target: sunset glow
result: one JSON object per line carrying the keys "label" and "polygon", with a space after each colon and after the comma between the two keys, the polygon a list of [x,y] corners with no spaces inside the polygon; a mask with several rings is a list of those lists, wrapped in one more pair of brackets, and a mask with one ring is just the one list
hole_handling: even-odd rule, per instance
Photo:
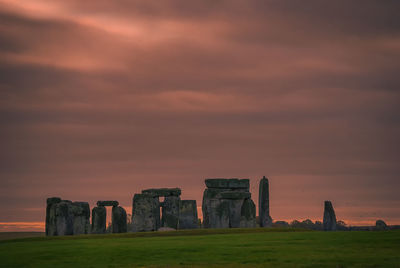
{"label": "sunset glow", "polygon": [[44,231],[46,198],[56,196],[75,201],[88,201],[92,208],[98,200],[117,200],[131,214],[132,196],[146,188],[181,187],[183,199],[196,199],[200,217],[205,177],[250,178],[250,190],[257,205],[259,180],[265,175],[269,178],[271,215],[274,220],[322,220],[324,200],[332,200],[338,220],[354,225],[373,225],[378,218],[390,224],[400,224],[400,141],[399,107],[400,101],[400,21],[397,8],[374,1],[309,1],[310,7],[300,1],[123,1],[0,0],[0,227],[0,231]]}

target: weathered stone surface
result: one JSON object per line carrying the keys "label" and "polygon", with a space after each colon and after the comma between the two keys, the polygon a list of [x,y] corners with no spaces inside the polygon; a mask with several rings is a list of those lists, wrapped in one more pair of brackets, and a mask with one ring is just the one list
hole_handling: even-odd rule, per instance
{"label": "weathered stone surface", "polygon": [[244,199],[251,198],[251,194],[250,192],[232,191],[224,191],[219,193],[220,198],[225,199]]}
{"label": "weathered stone surface", "polygon": [[72,206],[72,202],[68,200],[62,200],[61,202],[57,203],[55,208],[56,224],[56,233],[58,236],[69,235],[73,235],[74,214],[74,207]]}
{"label": "weathered stone surface", "polygon": [[119,202],[114,200],[109,200],[105,201],[97,201],[97,206],[111,206],[115,207],[119,205]]}
{"label": "weathered stone surface", "polygon": [[46,211],[46,220],[45,227],[46,235],[49,236],[55,236],[57,235],[56,222],[55,208],[57,204],[61,202],[61,198],[57,197],[51,197],[53,198],[48,198],[46,202],[47,202]]}
{"label": "weathered stone surface", "polygon": [[389,229],[386,223],[382,220],[377,220],[376,222],[375,229],[378,230],[387,230]]}
{"label": "weathered stone surface", "polygon": [[157,231],[160,227],[160,208],[159,201],[158,197],[155,197],[151,194],[135,194],[133,198],[132,213],[132,232],[152,231]]}
{"label": "weathered stone surface", "polygon": [[103,206],[97,206],[99,207],[94,207],[92,210],[92,220],[91,233],[96,234],[101,234],[105,233],[106,229],[106,208]]}
{"label": "weathered stone surface", "polygon": [[84,234],[88,234],[90,229],[90,208],[88,203],[86,202],[72,202],[74,218],[73,223],[73,234],[75,235]]}
{"label": "weathered stone surface", "polygon": [[228,228],[230,227],[229,220],[229,205],[230,205],[228,200],[216,199],[212,199],[208,201],[210,202],[209,214],[208,225],[206,228]]}
{"label": "weathered stone surface", "polygon": [[90,227],[89,221],[90,215],[90,210],[88,202],[72,202],[68,200],[60,200],[62,198],[54,197],[47,199],[46,216],[46,235],[51,236],[57,236],[79,234],[88,234]]}
{"label": "weathered stone surface", "polygon": [[198,216],[197,211],[196,200],[182,200],[180,201],[179,210],[179,229],[194,229],[198,228]]}
{"label": "weathered stone surface", "polygon": [[324,205],[324,209],[323,226],[324,231],[336,231],[337,227],[336,215],[335,214],[334,209],[332,205],[331,201],[325,201]]}
{"label": "weathered stone surface", "polygon": [[255,216],[247,221],[244,221],[245,218],[241,215],[247,210],[245,208],[250,209],[252,203],[246,203],[244,208],[243,206],[245,200],[251,200],[251,194],[249,191],[249,179],[206,179],[205,182],[208,188],[204,190],[202,207],[203,213],[203,226],[206,228],[237,228],[243,226],[253,226],[253,222],[255,222]]}
{"label": "weathered stone surface", "polygon": [[119,206],[113,206],[112,211],[112,232],[115,233],[123,233],[127,232],[127,215],[125,209]]}
{"label": "weathered stone surface", "polygon": [[240,227],[241,219],[242,206],[244,201],[244,199],[222,199],[222,201],[225,201],[229,203],[229,228],[238,228]]}
{"label": "weathered stone surface", "polygon": [[259,188],[259,211],[260,227],[270,227],[272,224],[272,219],[270,215],[269,206],[269,183],[268,179],[264,176],[260,181]]}
{"label": "weathered stone surface", "polygon": [[242,205],[241,208],[241,212],[240,227],[243,228],[255,228],[256,226],[256,207],[252,199],[249,198],[244,200]]}
{"label": "weathered stone surface", "polygon": [[142,190],[142,194],[150,194],[156,196],[166,196],[164,197],[171,196],[180,196],[181,194],[181,189],[179,188],[152,188],[154,189],[150,189]]}
{"label": "weathered stone surface", "polygon": [[180,197],[178,196],[166,196],[163,203],[162,208],[162,213],[161,226],[163,227],[167,227],[171,228],[178,229],[179,215],[179,211]]}
{"label": "weathered stone surface", "polygon": [[229,189],[249,189],[249,179],[240,179],[234,178],[230,179],[218,178],[211,178],[205,180],[205,183],[208,188],[212,188]]}

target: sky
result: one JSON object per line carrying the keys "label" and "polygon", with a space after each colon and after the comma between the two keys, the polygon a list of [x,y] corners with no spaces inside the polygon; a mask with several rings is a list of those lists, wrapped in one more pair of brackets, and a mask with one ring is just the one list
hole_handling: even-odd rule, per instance
{"label": "sky", "polygon": [[373,225],[378,218],[390,224],[400,224],[400,76],[400,2],[395,0],[288,1],[284,0],[206,0],[202,1],[168,0],[158,1],[114,0],[81,1],[75,0],[0,0],[0,231],[44,230],[46,198],[56,196],[75,201],[88,201],[93,208],[97,200],[117,200],[131,214],[132,196],[145,188],[181,187],[183,199],[196,199],[200,208],[206,177],[250,178],[252,197],[257,205],[259,180],[265,175],[270,179],[270,210],[273,220],[313,219],[322,220],[324,200],[331,200],[336,211],[337,218],[351,224]]}

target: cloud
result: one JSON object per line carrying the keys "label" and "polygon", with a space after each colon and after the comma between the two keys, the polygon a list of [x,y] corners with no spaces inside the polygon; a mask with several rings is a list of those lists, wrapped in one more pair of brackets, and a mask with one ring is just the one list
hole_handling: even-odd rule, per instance
{"label": "cloud", "polygon": [[[276,218],[304,217],[300,212],[307,208],[313,218],[319,217],[321,202],[328,197],[339,204],[347,219],[361,221],[366,220],[349,212],[365,203],[364,211],[381,211],[380,216],[398,221],[391,208],[400,201],[396,196],[399,153],[399,54],[400,40],[397,1],[336,1],[323,4],[319,1],[220,1],[192,2],[172,0],[159,3],[136,1],[99,1],[93,2],[32,0],[20,2],[0,0],[0,146],[0,199],[3,221],[39,221],[43,219],[45,197],[57,195],[74,200],[86,200],[93,204],[100,198],[118,199],[124,206],[131,206],[132,195],[143,188],[182,186],[185,198],[197,200],[200,206],[204,177],[251,177],[253,197],[257,201],[257,179],[264,175],[270,175]],[[26,206],[43,209],[42,214],[35,210],[25,211]]]}

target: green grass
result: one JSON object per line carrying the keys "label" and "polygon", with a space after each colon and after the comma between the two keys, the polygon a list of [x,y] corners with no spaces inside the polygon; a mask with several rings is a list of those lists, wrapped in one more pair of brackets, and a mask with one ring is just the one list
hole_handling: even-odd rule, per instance
{"label": "green grass", "polygon": [[163,267],[175,266],[240,267],[400,267],[400,231],[370,232],[317,232],[292,229],[257,229],[226,229],[198,230],[167,232],[134,233],[107,235],[92,235],[69,237],[37,237],[0,241],[0,267],[138,267],[142,266]]}

